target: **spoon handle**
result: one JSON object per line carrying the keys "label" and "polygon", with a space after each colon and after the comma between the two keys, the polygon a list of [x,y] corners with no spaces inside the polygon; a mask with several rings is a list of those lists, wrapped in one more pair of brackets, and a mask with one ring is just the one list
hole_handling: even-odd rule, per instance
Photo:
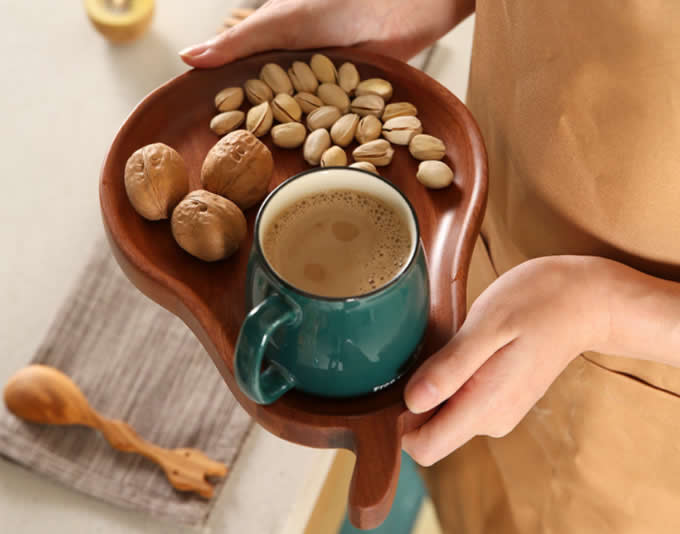
{"label": "spoon handle", "polygon": [[166,449],[153,444],[140,437],[131,426],[120,420],[106,419],[94,411],[91,418],[90,425],[101,432],[114,449],[124,452],[137,453],[157,463],[164,471],[171,484],[180,491],[193,491],[206,498],[212,498],[214,491],[213,486],[206,481],[206,476],[222,477],[226,476],[227,468],[225,464],[212,460],[199,450],[187,448],[179,449]]}

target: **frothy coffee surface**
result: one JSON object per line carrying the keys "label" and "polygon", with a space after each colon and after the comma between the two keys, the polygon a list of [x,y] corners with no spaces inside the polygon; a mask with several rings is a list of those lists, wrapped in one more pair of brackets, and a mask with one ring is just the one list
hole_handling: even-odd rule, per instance
{"label": "frothy coffee surface", "polygon": [[395,209],[379,199],[365,193],[349,190],[335,190],[303,197],[281,212],[262,232],[261,242],[265,258],[280,276],[290,284],[306,292],[327,297],[348,297],[368,293],[389,282],[402,270],[411,253],[411,239],[406,221]]}

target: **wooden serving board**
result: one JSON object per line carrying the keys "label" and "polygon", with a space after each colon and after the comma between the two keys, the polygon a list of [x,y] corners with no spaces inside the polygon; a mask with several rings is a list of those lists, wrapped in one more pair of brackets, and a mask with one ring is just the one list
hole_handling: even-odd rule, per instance
{"label": "wooden serving board", "polygon": [[[262,65],[273,61],[286,68],[295,60],[308,60],[313,52],[278,52],[256,55],[218,69],[189,71],[153,91],[137,106],[119,130],[106,157],[101,173],[100,196],[103,219],[113,253],[129,279],[147,296],[183,319],[202,342],[233,394],[258,423],[281,438],[311,447],[349,449],[355,452],[357,460],[349,496],[350,519],[358,528],[374,528],[387,516],[396,490],[400,464],[401,435],[423,423],[431,414],[412,415],[402,400],[406,377],[379,393],[349,400],[326,399],[291,391],[270,406],[255,405],[239,389],[233,376],[233,352],[239,329],[245,316],[244,285],[257,205],[246,212],[250,232],[239,253],[226,260],[209,264],[189,256],[174,242],[168,221],[150,222],[136,214],[126,196],[123,177],[126,160],[135,150],[148,143],[163,142],[177,149],[188,165],[192,189],[200,188],[200,171],[205,155],[218,139],[208,126],[215,113],[213,97],[223,87],[240,85],[257,75]],[[466,308],[465,288],[469,263],[485,207],[487,182],[486,153],[479,129],[465,106],[448,90],[422,72],[396,60],[355,49],[323,50],[339,66],[345,61],[355,62],[362,79],[380,76],[392,82],[394,90],[393,102],[408,101],[416,105],[425,132],[443,139],[447,147],[446,161],[455,169],[455,184],[438,192],[425,189],[415,178],[418,162],[409,155],[407,147],[397,147],[391,165],[378,170],[401,189],[415,206],[428,261],[431,290],[431,310],[421,358],[426,358],[447,343],[463,322]],[[271,149],[276,163],[271,188],[308,167],[300,151],[276,148],[267,135],[263,140]],[[167,366],[182,354],[168,354]]]}

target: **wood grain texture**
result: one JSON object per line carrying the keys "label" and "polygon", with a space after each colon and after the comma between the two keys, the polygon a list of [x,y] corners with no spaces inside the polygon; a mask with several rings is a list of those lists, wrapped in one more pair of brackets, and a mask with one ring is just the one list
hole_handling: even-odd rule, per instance
{"label": "wood grain texture", "polygon": [[163,470],[171,485],[179,491],[194,492],[208,500],[214,496],[214,488],[208,480],[209,477],[225,477],[227,473],[227,466],[210,458],[198,449],[190,448],[164,449],[143,439],[124,421],[107,419],[95,414],[95,423],[86,425],[97,429],[103,434],[112,447],[119,451],[139,454],[158,464]]}
{"label": "wood grain texture", "polygon": [[211,459],[199,450],[187,448],[167,449],[155,445],[141,438],[129,424],[119,420],[107,419],[92,408],[83,393],[69,377],[53,367],[42,365],[31,365],[20,370],[8,380],[3,393],[4,401],[9,411],[18,417],[35,423],[61,425],[83,425],[100,431],[114,449],[124,452],[130,452],[139,454],[158,464],[164,471],[171,484],[179,491],[193,491],[206,498],[212,498],[214,491],[213,487],[205,477],[224,477],[227,473],[227,466]]}
{"label": "wood grain texture", "polygon": [[[244,283],[257,206],[246,211],[250,231],[242,250],[226,261],[208,264],[189,256],[174,243],[167,220],[152,223],[135,214],[124,192],[123,174],[126,160],[136,149],[148,143],[163,142],[178,150],[188,165],[192,189],[200,187],[200,168],[207,151],[219,139],[209,130],[214,95],[224,87],[238,85],[257,75],[262,65],[273,60],[286,68],[295,60],[309,60],[312,52],[272,52],[254,56],[218,69],[187,72],[154,91],[141,102],[124,123],[113,142],[101,171],[100,196],[103,219],[114,255],[131,281],[153,300],[181,317],[200,339],[236,398],[260,424],[279,437],[311,447],[352,449],[358,456],[349,498],[350,519],[359,528],[374,528],[386,517],[395,493],[399,470],[401,434],[423,423],[432,413],[414,415],[407,411],[402,398],[407,376],[378,394],[346,400],[325,399],[291,391],[271,406],[254,405],[240,392],[233,375],[233,352],[239,329],[245,316]],[[425,131],[444,140],[448,150],[444,160],[456,170],[454,185],[438,192],[425,189],[415,178],[418,162],[411,158],[406,147],[396,147],[393,163],[379,172],[399,187],[412,202],[417,214],[429,266],[431,301],[429,322],[420,358],[425,358],[447,344],[465,317],[465,291],[468,266],[485,207],[487,182],[486,155],[481,135],[470,113],[454,95],[423,73],[399,61],[355,49],[323,50],[338,66],[345,61],[354,61],[362,78],[385,77],[395,86],[392,101],[409,101],[417,106]],[[275,169],[270,190],[289,177],[307,168],[300,151],[274,148],[268,135],[263,140],[274,153]],[[347,147],[348,156],[356,145]]]}

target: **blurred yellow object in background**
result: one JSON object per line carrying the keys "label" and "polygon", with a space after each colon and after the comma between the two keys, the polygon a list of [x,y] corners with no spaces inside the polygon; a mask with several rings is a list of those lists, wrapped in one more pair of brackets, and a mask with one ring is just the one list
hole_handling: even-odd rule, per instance
{"label": "blurred yellow object in background", "polygon": [[154,9],[154,0],[85,0],[84,2],[88,17],[98,31],[112,42],[120,43],[132,41],[142,35],[150,25]]}

